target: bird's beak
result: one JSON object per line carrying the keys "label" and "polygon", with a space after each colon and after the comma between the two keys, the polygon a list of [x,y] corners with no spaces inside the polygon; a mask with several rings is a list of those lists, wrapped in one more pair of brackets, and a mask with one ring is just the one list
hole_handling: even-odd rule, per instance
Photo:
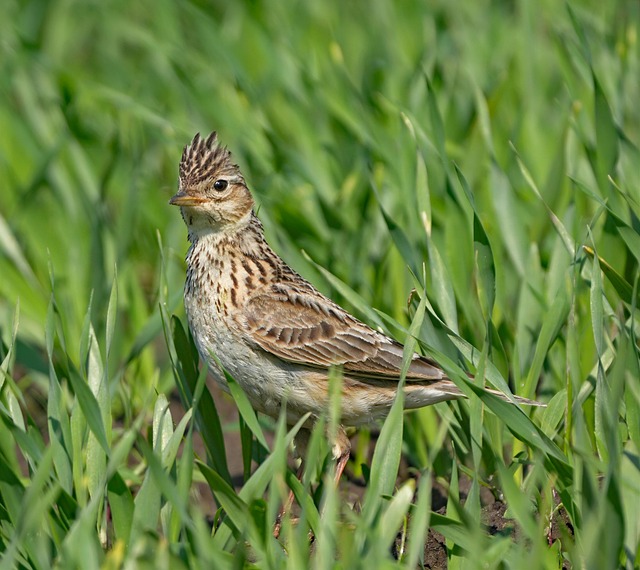
{"label": "bird's beak", "polygon": [[204,197],[189,195],[182,191],[180,191],[170,199],[169,204],[177,206],[197,206],[207,202],[208,200]]}

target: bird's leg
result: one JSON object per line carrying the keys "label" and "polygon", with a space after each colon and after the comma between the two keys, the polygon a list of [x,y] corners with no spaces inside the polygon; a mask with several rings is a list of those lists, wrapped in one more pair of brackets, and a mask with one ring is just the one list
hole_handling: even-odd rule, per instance
{"label": "bird's leg", "polygon": [[[351,444],[343,427],[338,425],[332,448],[332,455],[336,463],[334,479],[334,484],[338,487],[340,480],[350,456],[351,448]],[[295,497],[293,491],[290,491],[287,499],[277,517],[273,533],[274,537],[278,539],[281,529],[282,521],[286,513],[290,511]],[[305,429],[301,429],[295,439],[295,445],[296,455],[302,459],[306,456],[306,451],[310,436],[310,432]],[[304,472],[304,465],[302,462],[296,474],[297,480],[302,480]]]}
{"label": "bird's leg", "polygon": [[[295,442],[295,456],[299,458],[301,462],[296,474],[296,478],[301,481],[304,473],[304,458],[306,455],[307,446],[310,438],[310,433],[308,429],[302,428],[296,435],[294,440]],[[281,530],[282,521],[286,513],[290,511],[295,497],[294,492],[290,489],[288,496],[276,518],[273,534],[275,538],[278,538]]]}
{"label": "bird's leg", "polygon": [[342,475],[350,456],[351,448],[351,443],[343,427],[338,425],[332,449],[333,458],[336,460],[336,465],[334,481],[336,486],[338,486]]}
{"label": "bird's leg", "polygon": [[[276,539],[278,538],[281,530],[282,522],[284,517],[290,510],[292,506],[295,497],[294,492],[290,489],[288,496],[276,518],[276,522],[274,526],[273,535]],[[296,473],[296,478],[301,481],[304,471],[304,466],[302,461]]]}

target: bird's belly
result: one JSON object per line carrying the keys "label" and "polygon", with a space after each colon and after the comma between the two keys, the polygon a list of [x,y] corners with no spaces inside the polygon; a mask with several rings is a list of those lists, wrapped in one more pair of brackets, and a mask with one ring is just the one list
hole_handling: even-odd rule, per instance
{"label": "bird's belly", "polygon": [[243,340],[242,336],[227,325],[223,316],[215,312],[205,312],[202,307],[195,306],[185,295],[185,306],[192,335],[201,358],[207,364],[210,374],[225,391],[229,392],[228,382],[220,366],[238,383],[247,396],[253,408],[272,417],[277,418],[284,401],[289,399],[299,383],[299,377],[294,367],[285,362],[279,361],[259,349],[251,347]]}

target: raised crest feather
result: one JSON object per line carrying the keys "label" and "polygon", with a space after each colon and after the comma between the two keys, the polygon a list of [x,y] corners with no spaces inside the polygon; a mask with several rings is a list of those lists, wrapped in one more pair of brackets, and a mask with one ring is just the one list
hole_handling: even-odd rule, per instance
{"label": "raised crest feather", "polygon": [[200,133],[196,134],[190,144],[184,147],[179,167],[179,179],[181,189],[193,187],[211,178],[215,175],[223,174],[241,176],[238,165],[231,163],[231,153],[226,146],[220,145],[215,130],[206,139],[201,137]]}

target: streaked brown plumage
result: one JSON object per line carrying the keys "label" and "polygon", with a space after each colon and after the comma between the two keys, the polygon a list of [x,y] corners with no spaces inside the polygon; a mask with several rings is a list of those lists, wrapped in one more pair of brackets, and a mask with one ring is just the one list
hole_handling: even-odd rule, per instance
{"label": "streaked brown plumage", "polygon": [[[229,151],[218,143],[216,132],[204,139],[198,135],[185,147],[180,164],[179,190],[169,203],[179,206],[188,229],[191,246],[187,255],[187,278],[185,288],[185,304],[189,325],[201,356],[207,362],[216,380],[226,389],[225,378],[212,355],[216,356],[222,365],[241,385],[256,410],[277,417],[285,400],[289,422],[293,423],[310,411],[312,420],[304,427],[311,430],[314,419],[328,406],[328,369],[336,365],[343,371],[342,425],[360,425],[386,416],[397,392],[403,353],[402,345],[364,324],[322,294],[287,265],[266,243],[261,223],[253,211],[254,202],[238,166],[232,163]],[[415,354],[409,368],[405,390],[405,407],[415,408],[465,396],[431,359]],[[339,478],[349,456],[349,440],[341,428],[333,448]],[[536,404],[528,400],[516,398],[521,403]]]}

